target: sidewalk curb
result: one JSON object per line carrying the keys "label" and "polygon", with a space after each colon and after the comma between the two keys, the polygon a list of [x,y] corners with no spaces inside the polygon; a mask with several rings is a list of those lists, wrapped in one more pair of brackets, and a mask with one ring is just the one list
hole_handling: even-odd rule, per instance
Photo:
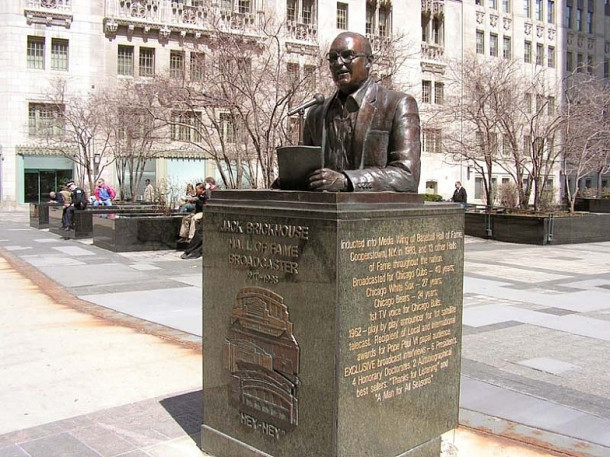
{"label": "sidewalk curb", "polygon": [[460,407],[459,425],[468,428],[495,436],[499,436],[561,456],[572,457],[607,457],[610,453],[610,448],[586,442],[563,435],[517,423],[501,418],[466,409]]}
{"label": "sidewalk curb", "polygon": [[75,296],[31,265],[15,256],[0,246],[0,256],[4,258],[15,271],[29,279],[47,295],[59,304],[73,309],[105,320],[115,325],[128,327],[140,333],[152,335],[171,343],[176,344],[197,352],[203,353],[202,340],[200,336],[191,334],[156,323],[137,318],[81,299]]}

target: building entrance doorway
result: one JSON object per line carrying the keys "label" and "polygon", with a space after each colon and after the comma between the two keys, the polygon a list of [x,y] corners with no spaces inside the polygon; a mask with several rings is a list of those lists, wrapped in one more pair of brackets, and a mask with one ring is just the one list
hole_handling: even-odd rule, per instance
{"label": "building entrance doorway", "polygon": [[49,200],[48,194],[52,191],[58,191],[63,183],[71,179],[73,173],[71,169],[67,170],[50,170],[24,169],[24,203],[37,203]]}

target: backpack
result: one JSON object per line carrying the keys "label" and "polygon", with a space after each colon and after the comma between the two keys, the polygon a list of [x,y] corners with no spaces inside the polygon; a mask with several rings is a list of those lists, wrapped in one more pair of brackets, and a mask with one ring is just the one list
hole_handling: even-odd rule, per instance
{"label": "backpack", "polygon": [[73,202],[75,208],[81,210],[86,209],[88,202],[86,195],[86,193],[82,189],[77,187],[72,193],[72,204]]}

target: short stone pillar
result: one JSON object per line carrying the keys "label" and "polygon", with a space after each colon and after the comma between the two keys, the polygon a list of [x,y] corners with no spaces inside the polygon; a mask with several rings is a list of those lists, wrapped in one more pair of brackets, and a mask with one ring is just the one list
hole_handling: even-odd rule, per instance
{"label": "short stone pillar", "polygon": [[463,270],[464,213],[457,204],[424,204],[420,195],[395,193],[324,193],[254,190],[250,191],[216,191],[206,207],[204,216],[203,285],[203,338],[204,358],[202,448],[216,457],[268,456],[279,457],[439,457],[441,434],[458,426]]}

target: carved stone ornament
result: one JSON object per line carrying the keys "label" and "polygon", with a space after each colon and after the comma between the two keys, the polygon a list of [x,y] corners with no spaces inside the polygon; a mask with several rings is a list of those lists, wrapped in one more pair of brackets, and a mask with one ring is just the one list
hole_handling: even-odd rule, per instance
{"label": "carved stone ornament", "polygon": [[536,33],[538,38],[542,38],[544,35],[544,26],[538,25],[536,28]]}
{"label": "carved stone ornament", "polygon": [[583,47],[584,43],[584,37],[581,35],[579,35],[577,39],[577,43],[578,47]]}
{"label": "carved stone ornament", "polygon": [[106,21],[105,25],[105,29],[106,33],[112,34],[116,34],[116,33],[118,29],[118,24],[114,19],[110,19]]}
{"label": "carved stone ornament", "polygon": [[482,24],[484,23],[484,19],[485,15],[483,11],[476,11],[476,21],[478,24]]}
{"label": "carved stone ornament", "polygon": [[554,41],[556,36],[556,29],[552,28],[549,28],[548,31],[548,39],[552,41]]}
{"label": "carved stone ornament", "polygon": [[159,35],[161,39],[165,39],[165,40],[169,38],[171,34],[171,29],[165,25],[159,30]]}
{"label": "carved stone ornament", "polygon": [[567,43],[568,45],[572,45],[574,40],[574,34],[572,33],[568,33],[567,36]]}
{"label": "carved stone ornament", "polygon": [[530,35],[532,34],[532,25],[533,24],[525,22],[527,23],[524,23],[524,34],[529,36]]}
{"label": "carved stone ornament", "polygon": [[503,17],[503,28],[508,31],[509,30],[511,29],[512,25],[512,18],[508,17]]}
{"label": "carved stone ornament", "polygon": [[590,50],[594,49],[595,45],[595,38],[588,38],[588,41],[587,46],[589,50]]}
{"label": "carved stone ornament", "polygon": [[489,18],[490,22],[490,26],[495,28],[496,26],[497,28],[498,16],[499,15],[494,14],[490,14]]}

